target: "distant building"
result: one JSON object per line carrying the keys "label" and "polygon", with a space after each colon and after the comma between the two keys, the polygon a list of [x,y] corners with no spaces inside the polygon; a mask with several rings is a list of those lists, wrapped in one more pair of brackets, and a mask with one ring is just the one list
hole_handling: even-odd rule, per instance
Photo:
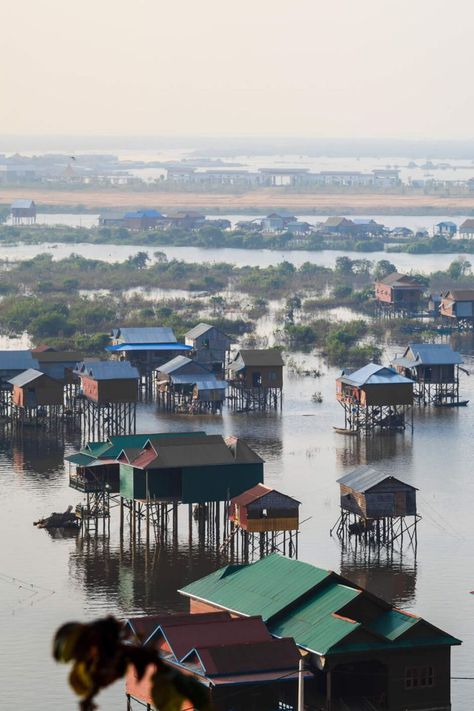
{"label": "distant building", "polygon": [[445,317],[458,320],[459,321],[463,320],[472,321],[474,317],[474,289],[453,289],[441,295],[440,314]]}
{"label": "distant building", "polygon": [[474,239],[474,218],[469,218],[464,221],[459,227],[459,234],[460,238],[467,239]]}
{"label": "distant building", "polygon": [[199,228],[205,223],[206,219],[204,215],[196,211],[188,210],[190,211],[179,211],[168,213],[166,217],[167,226],[193,230]]}
{"label": "distant building", "polygon": [[315,179],[325,185],[349,187],[364,187],[374,185],[374,176],[371,174],[362,173],[361,171],[322,171],[315,175]]}
{"label": "distant building", "polygon": [[188,598],[190,612],[197,615],[222,611],[244,619],[258,614],[275,638],[291,637],[306,656],[306,668],[311,670],[315,682],[305,687],[305,708],[324,709],[387,709],[401,711],[408,709],[450,711],[450,661],[451,647],[462,643],[417,615],[401,610],[336,573],[273,553],[254,563],[226,566],[182,588],[179,592]]}
{"label": "distant building", "polygon": [[262,231],[269,233],[276,233],[285,231],[289,223],[295,223],[297,219],[291,215],[287,215],[284,213],[272,213],[264,218],[261,223]]}
{"label": "distant building", "polygon": [[222,374],[229,354],[231,343],[231,339],[219,329],[217,327],[204,323],[200,323],[185,334],[184,340],[186,345],[192,347],[194,356],[194,360],[205,366],[209,370],[215,373]]}
{"label": "distant building", "polygon": [[414,277],[394,272],[375,282],[375,298],[377,302],[383,306],[389,307],[395,310],[410,313],[417,312],[420,307],[420,303],[424,288]]}
{"label": "distant building", "polygon": [[109,211],[104,213],[99,216],[99,226],[104,227],[117,227],[124,226],[124,218],[125,212],[121,211]]}
{"label": "distant building", "polygon": [[164,216],[158,211],[154,209],[149,209],[145,210],[126,212],[123,217],[123,224],[127,229],[136,230],[142,230],[153,229],[157,227],[159,223],[164,222],[165,220]]}
{"label": "distant building", "polygon": [[406,227],[402,226],[400,227],[396,227],[391,230],[391,236],[397,239],[412,239],[414,236],[414,231]]}
{"label": "distant building", "polygon": [[344,217],[329,217],[321,226],[321,231],[330,233],[339,234],[346,234],[353,233],[355,229],[355,225],[352,220]]}
{"label": "distant building", "polygon": [[127,360],[138,369],[142,377],[149,378],[155,369],[178,354],[190,351],[192,347],[177,342],[176,337],[172,329],[168,327],[120,327],[112,330],[111,336],[112,344],[106,347],[107,351],[114,354],[122,360]]}
{"label": "distant building", "polygon": [[457,226],[455,222],[449,221],[443,221],[435,224],[435,233],[445,237],[452,238],[457,232]]}
{"label": "distant building", "polygon": [[273,187],[294,186],[305,184],[310,177],[309,174],[309,169],[293,168],[261,168],[259,172],[261,176],[261,183],[264,185]]}
{"label": "distant building", "polygon": [[374,184],[376,187],[387,188],[395,187],[401,184],[400,175],[400,171],[397,169],[374,169],[372,171],[374,178]]}
{"label": "distant building", "polygon": [[35,203],[33,200],[25,199],[16,199],[11,206],[11,216],[13,224],[35,224],[37,212]]}

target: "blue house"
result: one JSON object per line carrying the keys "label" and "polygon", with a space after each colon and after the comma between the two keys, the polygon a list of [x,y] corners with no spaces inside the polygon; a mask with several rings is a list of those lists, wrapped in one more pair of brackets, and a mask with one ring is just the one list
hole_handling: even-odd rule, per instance
{"label": "blue house", "polygon": [[441,221],[435,225],[435,233],[447,237],[453,237],[457,232],[457,226],[454,222],[450,221]]}

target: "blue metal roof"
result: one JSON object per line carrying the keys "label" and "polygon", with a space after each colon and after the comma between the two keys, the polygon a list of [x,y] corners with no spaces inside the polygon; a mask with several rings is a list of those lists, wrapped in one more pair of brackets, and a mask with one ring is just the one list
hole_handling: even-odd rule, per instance
{"label": "blue metal roof", "polygon": [[16,199],[11,205],[11,209],[30,209],[34,204],[33,200],[27,199]]}
{"label": "blue metal roof", "polygon": [[437,344],[415,343],[410,343],[406,353],[410,350],[415,357],[418,364],[429,365],[442,365],[461,364],[464,362],[460,353],[454,351],[449,344]]}
{"label": "blue metal roof", "polygon": [[127,361],[89,361],[78,364],[74,372],[80,375],[85,375],[95,380],[135,379],[139,378],[138,370]]}
{"label": "blue metal roof", "polygon": [[179,343],[157,343],[135,344],[124,343],[105,347],[105,350],[112,352],[133,351],[147,351],[151,350],[160,351],[179,351],[183,350],[186,351],[192,350],[192,346]]}
{"label": "blue metal roof", "polygon": [[172,329],[168,327],[125,327],[121,328],[113,329],[112,334],[114,338],[124,343],[137,345],[142,344],[176,343],[177,340]]}
{"label": "blue metal roof", "polygon": [[373,363],[370,363],[350,374],[343,374],[340,379],[344,383],[360,387],[364,385],[385,384],[403,384],[412,383],[412,380],[398,374],[394,369]]}
{"label": "blue metal roof", "polygon": [[148,218],[159,218],[163,217],[162,213],[161,213],[154,209],[148,209],[144,210],[130,211],[125,213],[124,218],[132,219],[145,217]]}
{"label": "blue metal roof", "polygon": [[38,369],[39,367],[38,361],[33,357],[31,351],[27,350],[8,350],[4,351],[0,351],[0,371],[16,371],[20,372],[31,368]]}
{"label": "blue metal roof", "polygon": [[[182,355],[178,355],[169,361],[158,368],[159,371],[166,374],[171,374],[185,366],[191,363],[193,363],[192,359]],[[207,369],[202,367],[203,371]]]}

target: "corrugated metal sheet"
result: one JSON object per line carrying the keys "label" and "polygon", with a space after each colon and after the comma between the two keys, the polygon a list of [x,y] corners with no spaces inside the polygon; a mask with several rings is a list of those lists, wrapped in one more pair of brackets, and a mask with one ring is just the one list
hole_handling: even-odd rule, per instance
{"label": "corrugated metal sheet", "polygon": [[274,366],[276,367],[284,365],[283,359],[281,353],[278,349],[262,349],[258,350],[254,349],[253,350],[245,349],[239,351],[234,360],[230,363],[229,368],[234,371],[233,365],[243,363],[245,367],[258,366]]}
{"label": "corrugated metal sheet", "polygon": [[34,205],[34,201],[29,199],[16,199],[11,205],[11,209],[29,209],[33,207]]}
{"label": "corrugated metal sheet", "polygon": [[287,613],[280,619],[269,625],[271,633],[280,637],[291,636],[296,640],[297,644],[319,654],[325,654],[334,646],[361,626],[359,622],[347,620],[333,615],[362,593],[360,590],[334,582],[330,582],[312,595],[308,600],[300,602],[293,610]]}
{"label": "corrugated metal sheet", "polygon": [[65,457],[65,461],[75,464],[79,466],[84,466],[93,462],[96,458],[92,455],[90,455],[80,452],[75,454]]}
{"label": "corrugated metal sheet", "polygon": [[261,615],[264,621],[268,620],[293,602],[328,578],[331,573],[302,562],[285,558],[277,554],[273,554],[251,564],[227,566],[181,589],[182,594],[192,596],[232,611],[237,611],[244,615]]}
{"label": "corrugated metal sheet", "polygon": [[38,379],[39,378],[43,377],[44,373],[33,368],[29,368],[8,381],[11,384],[15,386],[21,387]]}
{"label": "corrugated metal sheet", "polygon": [[88,376],[94,380],[139,379],[139,371],[127,361],[88,361],[78,364],[74,371],[76,374]]}
{"label": "corrugated metal sheet", "polygon": [[159,373],[171,374],[175,373],[181,369],[192,364],[197,367],[195,369],[204,372],[210,372],[198,363],[194,361],[190,358],[182,355],[178,355],[166,363],[158,367]]}
{"label": "corrugated metal sheet", "polygon": [[113,337],[118,340],[120,339],[123,343],[134,344],[149,344],[172,343],[176,343],[176,338],[172,329],[168,327],[127,327],[115,329],[112,332]]}
{"label": "corrugated metal sheet", "polygon": [[0,351],[0,371],[15,371],[20,372],[30,368],[38,370],[39,366],[38,361],[34,358],[29,350],[6,350],[4,351]]}
{"label": "corrugated metal sheet", "polygon": [[192,350],[192,347],[181,343],[147,343],[145,344],[121,344],[106,346],[105,349],[110,352],[125,352],[148,351],[152,350],[155,351],[182,351],[180,350],[188,351]]}
{"label": "corrugated metal sheet", "polygon": [[260,483],[250,489],[245,491],[238,496],[232,499],[232,503],[237,504],[244,506],[251,502],[252,502],[273,491],[271,488],[263,484]]}
{"label": "corrugated metal sheet", "polygon": [[200,323],[185,333],[185,338],[193,339],[197,338],[215,327],[205,323]]}
{"label": "corrugated metal sheet", "polygon": [[410,343],[405,356],[411,351],[416,360],[416,364],[429,365],[441,365],[462,364],[463,360],[461,354],[453,350],[449,344],[436,344]]}
{"label": "corrugated metal sheet", "polygon": [[362,493],[366,492],[383,481],[388,480],[393,480],[398,482],[403,485],[408,489],[417,490],[416,488],[380,470],[378,470],[367,465],[361,465],[337,480],[337,483],[342,484]]}
{"label": "corrugated metal sheet", "polygon": [[413,383],[412,380],[398,374],[394,369],[373,363],[370,363],[365,366],[349,374],[344,374],[338,379],[344,383],[360,387],[364,385],[384,384],[384,385]]}
{"label": "corrugated metal sheet", "polygon": [[420,618],[395,610],[388,610],[374,620],[371,624],[367,626],[369,630],[378,635],[383,636],[392,641],[395,640],[419,622]]}
{"label": "corrugated metal sheet", "polygon": [[258,673],[268,671],[277,671],[281,672],[297,670],[300,656],[293,640],[287,639],[276,640],[271,639],[267,641],[222,645],[205,648],[200,645],[196,647],[196,651],[202,664],[206,676],[211,677],[232,674]]}

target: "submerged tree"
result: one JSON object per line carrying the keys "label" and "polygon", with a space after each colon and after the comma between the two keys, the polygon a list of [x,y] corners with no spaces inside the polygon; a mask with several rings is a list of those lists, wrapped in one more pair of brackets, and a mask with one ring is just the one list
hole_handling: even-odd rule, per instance
{"label": "submerged tree", "polygon": [[69,684],[80,700],[79,707],[81,711],[92,711],[97,708],[93,700],[99,692],[124,676],[129,666],[134,667],[139,680],[144,677],[146,669],[151,665],[155,670],[152,678],[151,695],[154,705],[161,711],[180,711],[184,701],[189,701],[192,706],[200,711],[210,711],[211,707],[210,699],[207,689],[191,677],[183,674],[162,660],[157,650],[150,647],[138,646],[127,642],[123,624],[112,617],[107,617],[88,624],[74,622],[68,623],[59,628],[53,640],[53,655],[56,661],[73,664],[69,677]]}

